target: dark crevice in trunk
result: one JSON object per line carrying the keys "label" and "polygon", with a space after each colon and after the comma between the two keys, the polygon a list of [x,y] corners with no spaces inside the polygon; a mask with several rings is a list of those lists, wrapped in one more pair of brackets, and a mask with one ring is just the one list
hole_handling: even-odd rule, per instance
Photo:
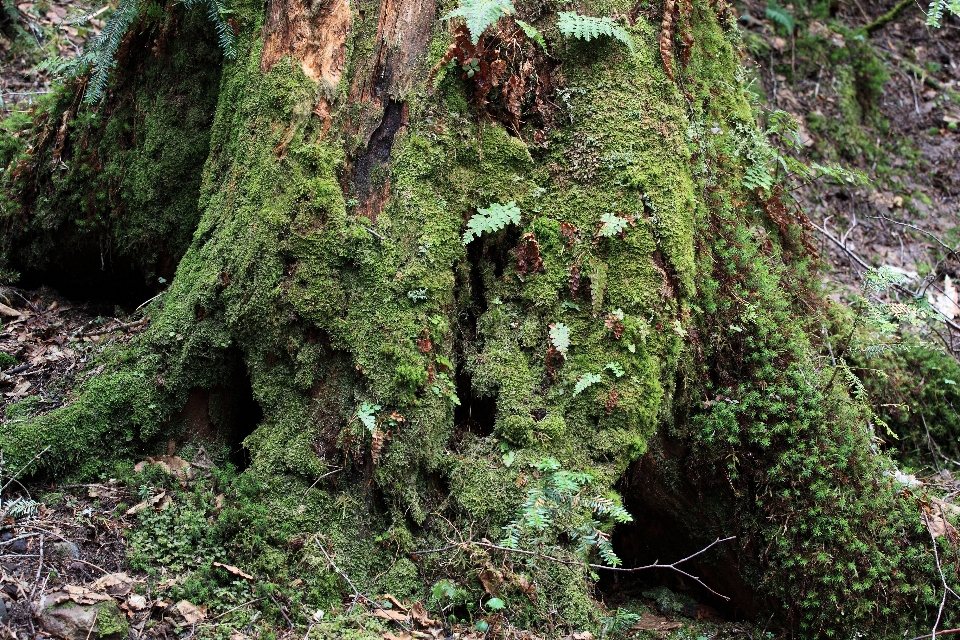
{"label": "dark crevice in trunk", "polygon": [[366,150],[356,161],[353,168],[353,188],[359,203],[358,213],[375,221],[389,194],[389,161],[396,133],[406,121],[406,104],[389,99],[386,103],[382,119],[378,127],[372,134]]}
{"label": "dark crevice in trunk", "polygon": [[[690,453],[686,448],[664,436],[651,440],[651,450],[627,470],[617,483],[617,488],[623,497],[624,507],[634,516],[634,521],[617,527],[613,537],[614,548],[626,567],[644,566],[657,562],[667,564],[696,553],[718,538],[730,536],[733,526],[724,508],[733,501],[720,484],[701,477],[696,483],[686,476]],[[642,592],[661,586],[690,597],[697,603],[712,608],[728,620],[752,619],[756,616],[760,605],[755,590],[743,577],[746,573],[744,558],[757,555],[754,551],[741,549],[740,541],[734,540],[719,545],[680,566],[685,571],[699,578],[712,589],[730,598],[729,602],[718,597],[692,580],[672,570],[651,570],[629,574],[602,571],[598,588],[609,603],[643,597]],[[683,613],[696,617],[705,611],[694,607]]]}
{"label": "dark crevice in trunk", "polygon": [[249,451],[243,446],[243,442],[258,426],[264,418],[264,412],[254,397],[251,383],[239,352],[235,352],[231,358],[235,364],[232,374],[223,383],[212,388],[197,388],[192,390],[186,404],[173,423],[180,425],[182,441],[202,444],[215,442],[227,448],[229,460],[240,470],[246,469],[250,463]]}
{"label": "dark crevice in trunk", "polygon": [[456,428],[458,442],[463,432],[468,431],[482,437],[492,434],[496,413],[496,399],[492,397],[480,397],[475,395],[472,382],[472,376],[465,361],[466,355],[473,347],[478,337],[478,320],[487,309],[486,290],[481,266],[484,262],[485,245],[479,241],[475,241],[466,246],[467,254],[466,268],[459,270],[457,288],[459,295],[461,312],[457,318],[458,334],[455,347],[457,362],[455,381],[457,395],[462,403],[454,411],[454,424]]}

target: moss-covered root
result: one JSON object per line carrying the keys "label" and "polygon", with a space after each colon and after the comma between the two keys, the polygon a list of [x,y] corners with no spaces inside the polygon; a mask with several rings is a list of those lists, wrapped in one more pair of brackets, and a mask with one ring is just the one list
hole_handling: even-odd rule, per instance
{"label": "moss-covered root", "polygon": [[[317,607],[332,602],[343,586],[306,540],[319,533],[353,580],[367,589],[414,595],[443,577],[479,597],[483,558],[443,558],[414,565],[406,553],[459,532],[493,539],[552,466],[588,474],[599,497],[617,504],[614,484],[661,427],[684,442],[699,481],[732,487],[717,521],[752,543],[742,557],[744,569],[786,627],[811,638],[878,629],[888,636],[922,622],[932,602],[935,575],[911,503],[896,492],[848,394],[819,369],[806,323],[818,303],[796,229],[781,228],[764,214],[777,202],[742,187],[743,174],[764,151],[737,75],[736,32],[726,31],[707,2],[695,3],[691,51],[679,85],[667,78],[659,56],[657,22],[641,15],[629,29],[637,54],[611,40],[563,40],[551,17],[520,3],[517,16],[535,23],[547,40],[553,63],[527,43],[539,74],[550,75],[553,109],[517,120],[509,102],[483,104],[470,75],[448,65],[429,75],[453,38],[429,5],[414,7],[403,21],[393,20],[396,6],[363,1],[351,12],[334,7],[318,21],[332,41],[319,52],[252,2],[236,6],[240,56],[224,70],[199,201],[203,216],[168,292],[150,308],[151,326],[134,344],[108,351],[71,405],[42,416],[7,422],[0,441],[7,457],[24,462],[49,443],[42,465],[51,472],[77,468],[94,443],[124,455],[179,433],[181,410],[198,389],[213,389],[245,370],[264,419],[245,441],[253,463],[246,476],[261,481],[257,504],[269,511],[272,534],[239,536],[258,571],[281,578],[306,562],[318,575],[310,599]],[[589,575],[550,564],[534,599],[517,595],[513,613],[536,624],[556,610],[566,625],[597,625]],[[519,220],[464,244],[463,222],[494,204],[519,210]],[[584,4],[582,13],[629,13],[629,2]]]}

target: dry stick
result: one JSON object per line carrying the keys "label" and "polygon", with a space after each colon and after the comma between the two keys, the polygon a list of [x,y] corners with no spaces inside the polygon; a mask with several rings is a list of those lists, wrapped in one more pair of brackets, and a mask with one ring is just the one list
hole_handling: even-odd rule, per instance
{"label": "dry stick", "polygon": [[255,599],[237,606],[210,619],[212,621],[219,619],[237,610],[252,604],[254,604],[263,600],[267,597],[261,597],[256,599]]}
{"label": "dry stick", "polygon": [[40,452],[29,461],[14,474],[10,478],[0,489],[0,493],[6,490],[11,483],[25,470],[29,467],[29,465],[36,461],[50,449],[52,445],[48,445],[45,449]]}
{"label": "dry stick", "polygon": [[936,539],[930,526],[929,519],[925,511],[921,511],[929,533],[931,536],[936,565],[938,569],[944,589],[943,597],[939,607],[938,614],[931,633],[929,636],[934,640],[936,639],[937,627],[941,619],[946,600],[948,588],[939,558]]}
{"label": "dry stick", "polygon": [[919,232],[931,238],[948,252],[948,254],[954,254],[957,250],[956,248],[952,248],[934,234],[913,224],[908,223],[895,220],[881,214],[877,216],[865,216],[866,218],[873,219],[878,219],[889,222],[909,228]]}
{"label": "dry stick", "polygon": [[90,628],[86,637],[86,640],[89,640],[96,626],[97,621],[100,609],[99,607],[95,610],[95,614]]}
{"label": "dry stick", "polygon": [[[939,631],[938,635],[942,636],[951,634],[960,633],[960,628],[956,628],[952,629]],[[909,639],[910,640],[922,640],[934,637],[932,634],[927,634],[919,636]]]}
{"label": "dry stick", "polygon": [[274,598],[273,594],[268,594],[269,598],[279,610],[285,621],[287,622],[291,629],[295,629],[296,627],[288,616],[286,612],[284,607]]}
{"label": "dry stick", "polygon": [[[352,582],[347,574],[340,570],[334,562],[321,543],[318,536],[314,536],[314,539],[321,551],[337,574],[341,576],[348,584],[354,593],[353,603],[349,608],[348,613],[352,611],[358,600],[361,599],[373,605],[379,610],[386,612],[386,610],[377,602],[361,594]],[[406,631],[410,633],[410,628],[405,625],[400,621],[393,618],[389,618],[389,614],[387,614],[389,619],[395,622]]]}
{"label": "dry stick", "polygon": [[[835,237],[823,228],[810,221],[811,226],[829,239],[848,255],[851,259],[855,261],[865,270],[869,270],[872,268],[856,254],[843,244]],[[934,308],[945,324],[946,324],[956,331],[960,333],[960,325],[954,322],[938,310]],[[908,295],[915,296],[914,292],[900,285],[894,285],[894,288]]]}
{"label": "dry stick", "polygon": [[630,573],[653,569],[670,569],[688,577],[695,581],[715,595],[729,602],[730,598],[715,591],[708,586],[699,578],[677,567],[680,564],[704,553],[716,544],[733,540],[737,536],[730,536],[724,539],[719,538],[700,550],[684,558],[669,564],[660,564],[658,560],[652,564],[638,567],[628,568],[612,567],[603,565],[566,560],[536,552],[497,545],[485,542],[471,542],[456,544],[434,549],[411,552],[410,555],[423,555],[443,552],[472,545],[484,548],[537,557],[570,566],[585,566],[590,568],[625,573]]}

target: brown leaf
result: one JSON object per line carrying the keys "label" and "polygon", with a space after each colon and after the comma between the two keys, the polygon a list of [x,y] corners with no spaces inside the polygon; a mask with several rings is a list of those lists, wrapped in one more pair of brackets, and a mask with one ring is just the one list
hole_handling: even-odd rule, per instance
{"label": "brown leaf", "polygon": [[397,609],[404,612],[408,611],[408,607],[399,601],[393,596],[390,594],[386,594],[382,597],[387,600]]}
{"label": "brown leaf", "polygon": [[24,314],[4,304],[0,303],[0,315],[8,317],[17,318],[21,317]]}
{"label": "brown leaf", "polygon": [[133,579],[125,573],[113,573],[102,576],[91,586],[98,591],[104,591],[110,595],[116,597],[124,597],[132,591],[134,583]]}
{"label": "brown leaf", "polygon": [[479,573],[478,577],[482,584],[486,592],[490,595],[496,595],[502,580],[501,575],[497,572],[491,569],[486,569]]}
{"label": "brown leaf", "polygon": [[388,609],[379,609],[373,614],[377,617],[397,622],[410,622],[410,617],[402,612]]}
{"label": "brown leaf", "polygon": [[160,504],[166,496],[166,491],[161,491],[160,493],[129,508],[125,513],[125,515],[132,515],[148,507]]}
{"label": "brown leaf", "polygon": [[430,618],[422,603],[418,601],[413,603],[410,609],[410,617],[422,627],[428,627],[440,624],[439,622]]}
{"label": "brown leaf", "polygon": [[206,618],[206,607],[198,607],[186,600],[182,600],[175,605],[176,611],[182,616],[187,624],[195,624]]}
{"label": "brown leaf", "polygon": [[515,251],[518,264],[517,270],[519,274],[526,275],[534,273],[543,272],[544,268],[543,260],[540,254],[540,246],[532,232],[527,232],[521,239],[520,243]]}
{"label": "brown leaf", "polygon": [[218,562],[214,562],[213,566],[222,568],[228,572],[234,575],[244,578],[248,580],[254,580],[254,577],[251,575],[246,573],[237,567],[232,565],[228,565],[223,563]]}

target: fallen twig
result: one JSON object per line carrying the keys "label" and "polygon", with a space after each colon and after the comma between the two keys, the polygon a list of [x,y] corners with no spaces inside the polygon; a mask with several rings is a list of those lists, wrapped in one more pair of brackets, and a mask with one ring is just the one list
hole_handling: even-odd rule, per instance
{"label": "fallen twig", "polygon": [[678,565],[704,553],[717,544],[735,539],[736,535],[725,538],[718,538],[707,546],[688,556],[669,564],[660,564],[658,560],[651,564],[632,568],[623,568],[563,559],[532,551],[507,547],[486,542],[469,541],[434,549],[410,552],[411,556],[432,554],[472,546],[512,553],[543,558],[563,565],[584,566],[595,569],[625,573],[630,573],[654,569],[669,569],[688,577],[696,582],[715,595],[729,601],[729,597],[721,594],[707,586],[701,579],[679,568]]}

